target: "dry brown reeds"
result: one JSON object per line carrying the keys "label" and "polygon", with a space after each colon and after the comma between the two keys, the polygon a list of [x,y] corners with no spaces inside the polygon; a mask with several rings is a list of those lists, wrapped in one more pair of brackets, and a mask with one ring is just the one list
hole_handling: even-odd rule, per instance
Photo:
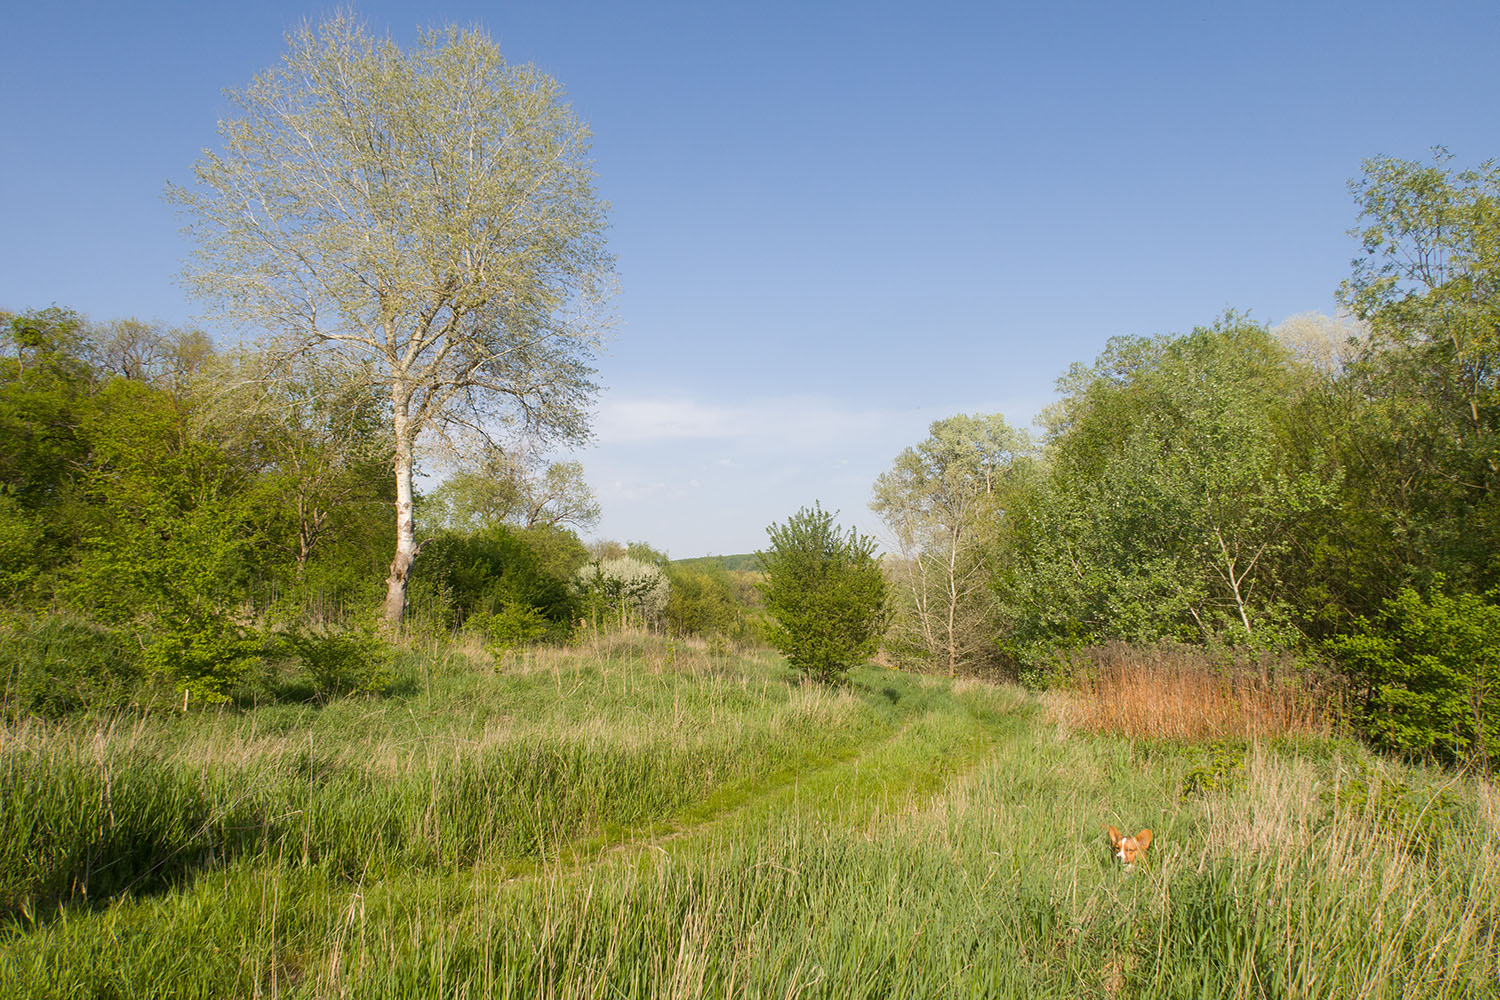
{"label": "dry brown reeds", "polygon": [[1135,738],[1188,739],[1254,738],[1284,735],[1331,736],[1338,718],[1338,688],[1331,676],[1298,664],[1285,654],[1223,652],[1215,654],[1199,648],[1176,645],[1137,646],[1118,642],[1071,652],[1057,659],[1055,688],[1047,697],[1054,717],[1068,728],[1092,732],[1111,732]]}

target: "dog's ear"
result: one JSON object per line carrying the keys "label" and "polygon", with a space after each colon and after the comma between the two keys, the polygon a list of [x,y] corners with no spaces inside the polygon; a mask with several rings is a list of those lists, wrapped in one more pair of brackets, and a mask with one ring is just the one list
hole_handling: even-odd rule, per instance
{"label": "dog's ear", "polygon": [[1110,842],[1113,846],[1118,846],[1122,838],[1120,831],[1112,825],[1107,827],[1107,835]]}
{"label": "dog's ear", "polygon": [[1153,835],[1151,829],[1147,828],[1142,830],[1137,834],[1136,838],[1140,850],[1144,850],[1150,845]]}

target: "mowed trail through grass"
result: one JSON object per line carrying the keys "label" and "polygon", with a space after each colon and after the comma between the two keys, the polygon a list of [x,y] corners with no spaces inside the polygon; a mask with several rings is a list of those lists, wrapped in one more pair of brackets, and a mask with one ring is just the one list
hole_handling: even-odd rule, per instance
{"label": "mowed trail through grass", "polygon": [[[1008,687],[860,669],[841,690],[799,685],[775,657],[724,657],[644,637],[622,637],[596,649],[543,652],[500,665],[431,656],[407,663],[407,685],[389,698],[98,726],[14,726],[4,732],[0,868],[8,915],[0,951],[0,996],[990,997],[1496,996],[1500,925],[1500,803],[1486,782],[1374,760],[1356,746],[1325,740],[1203,746],[1070,732],[1050,702]],[[1107,858],[1102,827],[1155,828],[1150,863],[1128,877]]]}
{"label": "mowed trail through grass", "polygon": [[[980,705],[968,706],[949,697],[944,682],[870,670],[854,672],[853,689],[876,692],[901,711],[898,727],[857,747],[853,752],[818,765],[776,772],[758,781],[720,791],[665,822],[649,824],[607,845],[614,854],[671,848],[681,851],[715,846],[725,837],[753,837],[769,826],[792,817],[850,826],[884,813],[916,807],[979,766],[994,752],[998,741],[1017,728],[1023,702],[1010,691]],[[586,857],[584,849],[573,856]]]}

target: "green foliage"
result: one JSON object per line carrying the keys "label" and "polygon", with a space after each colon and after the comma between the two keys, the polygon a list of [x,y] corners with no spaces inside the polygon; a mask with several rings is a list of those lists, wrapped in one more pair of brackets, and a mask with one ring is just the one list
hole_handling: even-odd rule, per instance
{"label": "green foliage", "polygon": [[1472,170],[1450,171],[1451,153],[1436,146],[1431,164],[1379,156],[1365,161],[1363,176],[1349,185],[1361,208],[1360,238],[1363,255],[1355,260],[1352,277],[1341,288],[1341,297],[1359,316],[1371,320],[1383,333],[1406,339],[1447,340],[1453,344],[1471,397],[1490,397],[1485,402],[1494,403],[1493,364],[1500,350],[1500,182],[1500,166],[1491,160]]}
{"label": "green foliage", "polygon": [[494,525],[507,524],[531,529],[587,529],[596,524],[602,511],[585,478],[582,465],[576,461],[544,463],[539,455],[525,451],[510,452],[488,445],[476,461],[448,477],[434,492],[424,499],[422,520],[431,527],[461,532],[477,532]]}
{"label": "green foliage", "polygon": [[633,541],[627,544],[624,555],[640,562],[664,568],[671,561],[665,552],[655,548],[648,543],[641,541]]}
{"label": "green foliage", "polygon": [[1216,790],[1223,791],[1235,780],[1243,777],[1245,748],[1242,744],[1223,740],[1214,740],[1207,748],[1208,760],[1188,770],[1183,776],[1178,797],[1181,802]]}
{"label": "green foliage", "polygon": [[374,621],[367,618],[352,621],[338,628],[294,626],[277,637],[300,662],[311,682],[315,696],[320,700],[351,694],[377,694],[386,690],[393,680],[392,659],[394,651],[380,635]]}
{"label": "green foliage", "polygon": [[758,572],[761,568],[758,553],[743,553],[745,554],[716,555],[674,560],[676,564],[693,568],[716,568],[731,572]]}
{"label": "green foliage", "polygon": [[206,703],[219,703],[228,700],[228,692],[259,664],[266,649],[264,636],[208,609],[177,606],[158,616],[148,624],[144,660],[147,668],[168,678],[177,688]]}
{"label": "green foliage", "polygon": [[1032,661],[1054,647],[1124,640],[1224,641],[1273,647],[1299,641],[1298,621],[1284,580],[1301,541],[1332,502],[1339,478],[1291,446],[1288,406],[1312,389],[1312,370],[1296,364],[1262,327],[1231,314],[1215,325],[1180,337],[1115,340],[1092,367],[1075,366],[1058,385],[1066,396],[1049,415],[1051,437],[1045,473],[1009,495],[1008,524],[1002,534],[1009,554],[997,577],[1005,646],[1021,662]]}
{"label": "green foliage", "polygon": [[1340,291],[1341,301],[1372,330],[1370,343],[1330,392],[1325,414],[1313,414],[1313,432],[1328,440],[1347,476],[1341,515],[1317,556],[1321,603],[1348,608],[1347,618],[1333,623],[1341,631],[1357,617],[1370,617],[1404,585],[1424,587],[1440,572],[1454,588],[1478,593],[1500,585],[1500,561],[1494,558],[1500,533],[1500,406],[1496,376],[1500,352],[1500,168],[1491,161],[1474,170],[1454,171],[1448,151],[1438,147],[1430,164],[1380,157],[1365,161],[1362,176],[1350,184],[1361,209],[1358,234],[1363,252]]}
{"label": "green foliage", "polygon": [[852,528],[846,537],[832,516],[817,503],[811,508],[802,508],[784,523],[769,526],[770,548],[757,554],[765,572],[763,591],[773,623],[766,628],[766,638],[806,675],[827,684],[841,681],[851,667],[875,653],[887,623],[886,582],[874,555],[875,541]]}
{"label": "green foliage", "polygon": [[[446,627],[462,627],[472,615],[493,615],[508,607],[533,608],[550,623],[556,635],[566,634],[575,613],[575,600],[564,577],[557,572],[581,552],[581,545],[565,546],[551,529],[529,532],[501,525],[470,535],[447,532],[434,536],[425,545],[413,578],[414,614],[440,614]],[[422,595],[431,595],[430,607],[423,611]]]}
{"label": "green foliage", "polygon": [[42,514],[29,512],[12,493],[0,486],[0,599],[8,599],[13,602],[27,591],[40,574],[46,531]]}
{"label": "green foliage", "polygon": [[487,639],[486,650],[498,657],[513,648],[543,641],[557,636],[557,626],[537,609],[531,606],[512,602],[505,604],[495,613],[474,615],[468,623]]}
{"label": "green foliage", "polygon": [[1500,593],[1450,595],[1444,592],[1445,581],[1439,578],[1425,597],[1408,587],[1389,600],[1375,622],[1361,621],[1358,630],[1331,640],[1329,646],[1364,697],[1360,726],[1379,746],[1412,757],[1431,757],[1450,762],[1473,762],[1484,768],[1500,765]]}
{"label": "green foliage", "polygon": [[3,694],[6,714],[11,717],[30,715],[56,718],[77,710],[94,710],[118,707],[128,703],[145,677],[141,647],[127,634],[64,613],[35,616],[10,613],[0,617],[0,661],[5,671]]}
{"label": "green foliage", "polygon": [[[585,441],[595,352],[606,322],[614,259],[605,251],[606,209],[594,193],[588,134],[552,80],[532,67],[513,67],[480,29],[425,30],[407,49],[372,35],[350,13],[289,32],[284,58],[226,97],[233,110],[218,123],[223,148],[196,163],[191,187],[169,186],[168,196],[183,210],[195,249],[183,275],[189,287],[231,317],[276,332],[282,354],[327,364],[388,402],[395,490],[395,542],[383,613],[398,624],[408,604],[406,587],[417,552],[412,508],[418,445],[437,427],[511,424],[538,441]],[[544,485],[573,489],[582,478],[566,463]],[[246,200],[268,210],[245,213]]]}
{"label": "green foliage", "polygon": [[390,404],[361,379],[349,379],[303,362],[294,365],[274,355],[247,353],[215,361],[194,385],[194,405],[206,435],[231,454],[250,459],[257,474],[250,488],[266,513],[261,531],[266,544],[280,550],[274,575],[284,588],[294,591],[306,587],[309,564],[335,545],[346,559],[361,547],[389,557],[389,517],[395,489],[389,473],[392,448],[387,411]]}
{"label": "green foliage", "polygon": [[717,641],[758,642],[763,640],[764,602],[759,587],[762,577],[758,555],[749,554],[723,557],[712,556],[663,562],[672,589],[663,615],[669,627],[682,634],[709,636]]}
{"label": "green foliage", "polygon": [[994,657],[992,593],[988,585],[996,523],[1003,515],[1004,496],[1012,484],[1015,463],[1033,450],[1028,434],[1009,427],[1001,415],[959,415],[932,423],[928,439],[898,455],[891,469],[876,480],[871,508],[893,532],[902,554],[886,564],[899,596],[893,604],[893,638],[903,660],[922,659],[954,675],[961,669],[982,672]]}
{"label": "green foliage", "polygon": [[668,563],[665,568],[670,587],[669,596],[662,614],[667,625],[679,635],[738,635],[746,629],[747,611],[736,599],[731,583],[725,571]]}
{"label": "green foliage", "polygon": [[78,534],[78,503],[72,473],[87,461],[88,442],[79,425],[93,406],[91,396],[97,381],[89,360],[94,348],[84,320],[75,313],[55,308],[12,316],[4,325],[0,359],[0,535],[0,591],[12,600],[39,599],[45,594],[48,572],[66,561]]}
{"label": "green foliage", "polygon": [[583,565],[589,560],[588,550],[573,530],[553,526],[541,525],[521,530],[519,535],[542,571],[549,576],[561,580],[567,580]]}

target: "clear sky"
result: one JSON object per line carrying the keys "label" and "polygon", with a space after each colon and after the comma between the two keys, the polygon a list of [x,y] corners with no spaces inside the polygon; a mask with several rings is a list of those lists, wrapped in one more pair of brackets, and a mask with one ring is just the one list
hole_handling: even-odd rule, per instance
{"label": "clear sky", "polygon": [[[1091,359],[1109,336],[1184,331],[1233,307],[1269,323],[1303,311],[1329,311],[1356,247],[1347,234],[1356,214],[1345,184],[1373,154],[1425,159],[1429,146],[1445,143],[1465,166],[1500,154],[1500,2],[1176,4],[459,2],[356,4],[373,29],[408,41],[420,24],[480,24],[513,61],[533,63],[562,81],[578,114],[593,125],[600,192],[609,200],[620,283],[617,333],[602,360],[595,443],[578,454],[605,508],[598,536],[647,541],[677,557],[761,548],[766,525],[817,499],[869,532],[879,527],[866,508],[873,479],[935,419],[957,412],[1000,412],[1026,426],[1070,362]],[[0,308],[73,307],[98,320],[129,316],[182,324],[200,312],[174,282],[186,248],[160,192],[168,179],[182,182],[228,108],[222,96],[280,58],[285,31],[332,5],[267,3],[9,3],[0,15]]]}

